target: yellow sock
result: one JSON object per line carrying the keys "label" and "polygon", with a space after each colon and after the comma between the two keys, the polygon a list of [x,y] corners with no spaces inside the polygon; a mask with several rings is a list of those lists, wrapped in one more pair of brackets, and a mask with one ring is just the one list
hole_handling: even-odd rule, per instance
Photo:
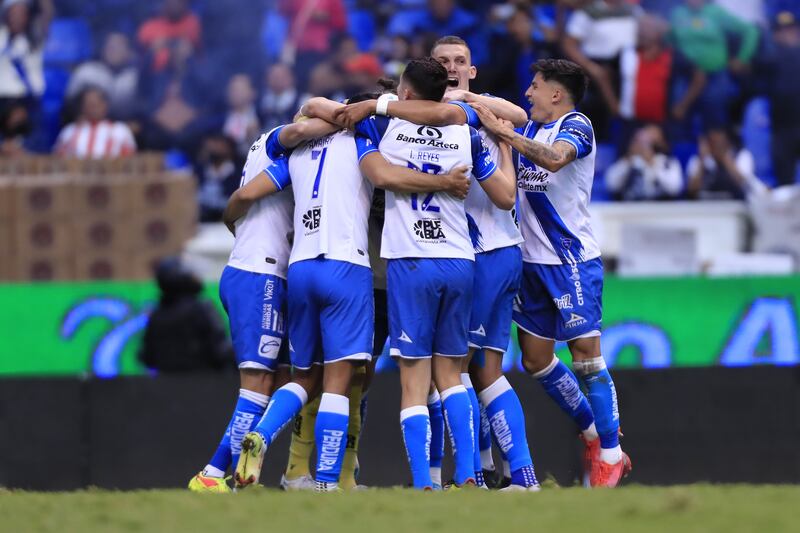
{"label": "yellow sock", "polygon": [[306,404],[295,418],[291,442],[289,450],[289,459],[285,475],[287,479],[291,480],[299,478],[306,475],[310,475],[310,462],[314,448],[315,443],[314,434],[314,429],[320,401],[319,395],[316,399]]}
{"label": "yellow sock", "polygon": [[361,429],[361,415],[360,406],[363,395],[363,380],[367,369],[363,366],[356,370],[351,387],[349,398],[349,418],[347,443],[343,460],[339,486],[345,490],[351,490],[356,486],[355,471],[357,463],[358,446]]}

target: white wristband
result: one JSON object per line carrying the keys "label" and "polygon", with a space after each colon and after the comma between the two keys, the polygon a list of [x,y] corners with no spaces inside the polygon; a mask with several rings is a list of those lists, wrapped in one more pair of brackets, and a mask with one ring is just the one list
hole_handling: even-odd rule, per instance
{"label": "white wristband", "polygon": [[376,107],[376,114],[383,116],[388,116],[388,103],[391,101],[395,101],[399,98],[395,95],[390,93],[386,93],[381,95],[377,100]]}

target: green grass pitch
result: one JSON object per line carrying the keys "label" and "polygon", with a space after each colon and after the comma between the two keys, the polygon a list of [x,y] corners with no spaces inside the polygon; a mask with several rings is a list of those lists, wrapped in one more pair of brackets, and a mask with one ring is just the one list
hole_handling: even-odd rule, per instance
{"label": "green grass pitch", "polygon": [[304,532],[367,531],[373,533],[436,531],[499,533],[523,531],[554,533],[569,532],[723,532],[746,531],[763,532],[800,531],[800,486],[692,485],[661,488],[629,486],[614,490],[595,490],[550,488],[538,493],[509,494],[472,490],[448,493],[422,493],[401,489],[381,489],[342,494],[285,493],[269,489],[254,489],[231,495],[196,495],[184,490],[162,490],[123,492],[90,490],[67,493],[40,493],[0,490],[0,532],[178,532]]}

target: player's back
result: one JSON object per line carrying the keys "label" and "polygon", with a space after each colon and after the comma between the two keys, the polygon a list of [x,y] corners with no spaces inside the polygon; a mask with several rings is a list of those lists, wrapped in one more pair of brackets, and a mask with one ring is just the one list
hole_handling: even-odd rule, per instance
{"label": "player's back", "polygon": [[[250,208],[247,214],[236,222],[236,238],[228,263],[232,267],[252,272],[272,274],[285,278],[287,270],[290,251],[290,234],[292,230],[292,218],[293,202],[292,193],[287,189],[259,200]],[[240,186],[250,182],[273,162],[267,153],[268,138],[273,131],[260,136],[251,147],[244,167]]]}
{"label": "player's back", "polygon": [[549,264],[568,264],[590,260],[600,256],[600,251],[591,228],[591,218],[588,210],[594,174],[596,148],[591,122],[585,115],[572,111],[550,124],[529,123],[520,131],[524,136],[548,145],[560,140],[571,143],[577,149],[577,158],[556,172],[551,172],[539,167],[520,154],[515,153],[519,199],[519,222],[525,241],[523,245],[523,260],[530,263]]}
{"label": "player's back", "polygon": [[[473,245],[470,238],[464,205],[464,201],[444,193],[420,193],[406,194],[387,191],[385,220],[383,230],[381,256],[388,259],[407,257],[425,257],[474,259]],[[359,132],[363,131],[371,143],[377,144],[381,153],[390,162],[433,174],[440,174],[448,172],[458,165],[473,166],[473,159],[481,151],[474,146],[482,147],[480,138],[475,130],[465,125],[434,127],[416,124],[404,120],[375,117],[361,123]]]}
{"label": "player's back", "polygon": [[294,224],[294,242],[289,263],[315,258],[323,254],[328,259],[345,261],[369,267],[367,227],[373,188],[360,172],[353,134],[344,130],[306,143],[296,148],[289,159],[289,169],[295,201]]}

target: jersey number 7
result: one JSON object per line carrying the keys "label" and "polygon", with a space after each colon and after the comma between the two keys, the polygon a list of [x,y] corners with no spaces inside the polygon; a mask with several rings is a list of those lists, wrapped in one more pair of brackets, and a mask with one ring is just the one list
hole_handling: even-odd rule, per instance
{"label": "jersey number 7", "polygon": [[[420,204],[418,201],[418,193],[411,193],[411,206],[413,210],[417,210],[433,212],[439,212],[440,210],[439,206],[432,204],[435,193],[431,192],[426,195]],[[408,162],[408,167],[415,170],[431,174],[441,174],[442,170],[441,166],[429,163],[424,163],[421,169],[411,162]]]}

